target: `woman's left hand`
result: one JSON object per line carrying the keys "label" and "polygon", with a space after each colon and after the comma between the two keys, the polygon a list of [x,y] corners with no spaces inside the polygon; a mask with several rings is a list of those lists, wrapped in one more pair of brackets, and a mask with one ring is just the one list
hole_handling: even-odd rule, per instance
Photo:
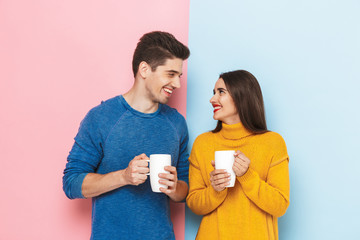
{"label": "woman's left hand", "polygon": [[249,167],[250,163],[250,159],[245,156],[241,151],[237,150],[234,155],[235,157],[233,166],[232,170],[233,169],[237,177],[243,176],[247,171]]}

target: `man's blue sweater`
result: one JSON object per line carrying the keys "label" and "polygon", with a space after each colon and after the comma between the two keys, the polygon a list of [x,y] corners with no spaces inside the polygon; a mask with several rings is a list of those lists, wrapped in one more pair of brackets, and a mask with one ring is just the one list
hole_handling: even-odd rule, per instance
{"label": "man's blue sweater", "polygon": [[[188,138],[188,133],[185,119],[174,109],[160,103],[157,112],[147,114],[137,111],[130,106],[121,95],[104,102],[91,110],[82,121],[72,149],[68,157],[68,162],[64,171],[63,186],[65,193],[70,199],[83,198],[81,187],[85,176],[89,173],[94,173],[104,174],[126,168],[131,160],[136,156],[144,153],[148,156],[152,154],[171,154],[173,166],[177,168],[178,179],[188,183],[188,154],[187,150]],[[169,199],[165,194],[152,192],[148,178],[146,182],[137,186],[127,185],[93,198],[92,203],[92,228],[91,239],[112,239],[175,239],[170,218]]]}

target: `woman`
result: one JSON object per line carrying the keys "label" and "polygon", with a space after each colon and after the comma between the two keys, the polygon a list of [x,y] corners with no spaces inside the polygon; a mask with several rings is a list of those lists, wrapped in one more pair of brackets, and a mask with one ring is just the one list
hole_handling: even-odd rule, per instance
{"label": "woman", "polygon": [[[249,239],[253,240],[278,239],[278,233],[277,218],[284,215],[289,204],[289,184],[288,163],[289,159],[283,138],[277,133],[268,131],[266,125],[263,100],[260,87],[255,77],[249,72],[241,70],[221,74],[215,85],[214,94],[210,101],[214,109],[213,119],[218,120],[216,128],[211,132],[207,132],[198,136],[194,143],[190,158],[189,179],[190,187],[186,205],[195,213],[203,216],[197,235],[197,239]],[[227,188],[230,174],[220,169],[214,170],[214,152],[220,150],[235,150],[233,169],[236,175],[235,187]]]}

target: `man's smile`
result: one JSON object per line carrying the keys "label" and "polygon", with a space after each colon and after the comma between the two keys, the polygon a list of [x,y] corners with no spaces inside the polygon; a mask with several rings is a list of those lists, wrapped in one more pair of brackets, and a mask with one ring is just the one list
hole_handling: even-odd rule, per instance
{"label": "man's smile", "polygon": [[165,93],[168,97],[170,97],[173,91],[174,90],[169,88],[163,87],[163,89]]}

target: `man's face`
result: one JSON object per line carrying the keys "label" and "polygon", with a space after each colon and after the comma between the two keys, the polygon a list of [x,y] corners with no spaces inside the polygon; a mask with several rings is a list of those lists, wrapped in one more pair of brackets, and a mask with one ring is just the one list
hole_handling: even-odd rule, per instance
{"label": "man's face", "polygon": [[183,60],[178,58],[172,59],[167,59],[164,65],[158,66],[155,71],[148,71],[145,81],[145,86],[149,97],[153,102],[158,103],[166,104],[171,96],[174,90],[180,87],[180,78],[182,74],[182,70]]}

